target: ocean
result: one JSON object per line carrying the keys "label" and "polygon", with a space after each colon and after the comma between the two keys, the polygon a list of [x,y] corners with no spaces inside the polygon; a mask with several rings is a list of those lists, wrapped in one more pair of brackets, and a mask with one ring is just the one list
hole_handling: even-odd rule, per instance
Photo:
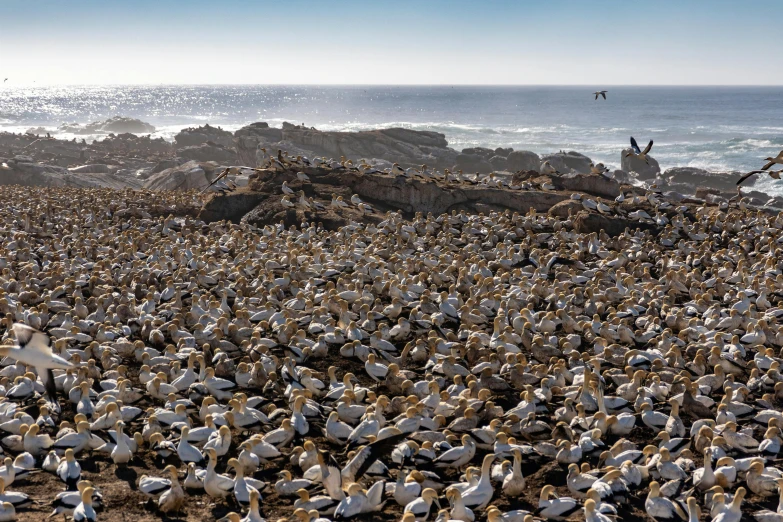
{"label": "ocean", "polygon": [[[676,166],[692,166],[714,171],[744,171],[762,166],[764,157],[777,154],[783,147],[783,87],[608,87],[607,100],[595,100],[592,92],[600,88],[543,86],[506,87],[442,86],[114,86],[22,87],[0,86],[0,130],[19,132],[39,126],[54,128],[63,123],[85,123],[117,116],[134,117],[155,125],[158,135],[170,140],[181,128],[209,123],[232,131],[255,120],[279,127],[284,120],[325,130],[359,130],[396,126],[441,132],[455,149],[478,146],[531,150],[539,154],[574,149],[610,167],[619,167],[621,149],[629,144],[629,136],[634,136],[642,147],[650,139],[656,141],[651,154],[664,169]],[[765,178],[754,187],[774,195],[783,195],[783,183]]]}

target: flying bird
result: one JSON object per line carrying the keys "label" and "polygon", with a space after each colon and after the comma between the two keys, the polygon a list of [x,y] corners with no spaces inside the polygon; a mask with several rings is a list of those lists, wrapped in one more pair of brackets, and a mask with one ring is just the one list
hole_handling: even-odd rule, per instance
{"label": "flying bird", "polygon": [[755,174],[768,173],[771,178],[776,179],[780,179],[781,173],[783,173],[783,170],[779,171],[754,170],[753,170],[745,174],[738,180],[736,184],[739,185]]}
{"label": "flying bird", "polygon": [[606,100],[606,93],[609,91],[603,90],[601,91],[597,91],[593,93],[595,96],[595,100],[597,100],[599,96],[599,95],[603,97],[604,100]]}
{"label": "flying bird", "polygon": [[12,326],[18,346],[0,346],[0,357],[10,357],[15,360],[35,368],[46,390],[47,394],[53,403],[56,403],[56,389],[52,369],[72,369],[73,365],[66,360],[52,352],[49,336],[40,331],[23,324],[17,323]]}
{"label": "flying bird", "polygon": [[648,158],[648,154],[653,146],[653,140],[650,140],[648,144],[643,151],[641,151],[635,139],[631,136],[630,141],[632,149],[632,152],[628,152],[625,157],[636,156],[644,161],[649,164]]}
{"label": "flying bird", "polygon": [[775,157],[769,157],[764,159],[768,162],[761,168],[762,172],[767,170],[776,164],[783,164],[783,150]]}
{"label": "flying bird", "polygon": [[205,192],[219,181],[224,178],[228,175],[231,169],[230,168],[226,168],[206,187],[202,190],[202,194]]}

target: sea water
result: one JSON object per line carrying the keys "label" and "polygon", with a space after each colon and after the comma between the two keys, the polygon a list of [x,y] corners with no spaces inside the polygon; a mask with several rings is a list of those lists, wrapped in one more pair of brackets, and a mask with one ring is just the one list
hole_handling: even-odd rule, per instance
{"label": "sea water", "polygon": [[[134,117],[155,125],[157,135],[170,140],[181,128],[208,123],[232,130],[258,120],[279,127],[284,120],[325,130],[360,130],[396,126],[444,133],[451,147],[459,150],[468,147],[511,147],[543,154],[563,150],[576,150],[612,168],[619,168],[621,151],[633,135],[642,147],[652,138],[655,143],[651,154],[663,167],[690,166],[715,171],[745,171],[761,167],[764,157],[777,154],[783,147],[783,87],[607,87],[607,99],[594,99],[592,87],[527,86],[523,87],[421,86],[108,86],[24,87],[0,86],[0,130],[19,132],[41,126],[52,130],[64,123],[86,123],[116,116]],[[754,187],[774,195],[783,195],[783,183],[765,178]]]}

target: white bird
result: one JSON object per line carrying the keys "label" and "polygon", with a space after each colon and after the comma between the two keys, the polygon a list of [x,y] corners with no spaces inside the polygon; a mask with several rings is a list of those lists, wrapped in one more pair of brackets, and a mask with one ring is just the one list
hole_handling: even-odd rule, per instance
{"label": "white bird", "polygon": [[[71,516],[76,507],[81,503],[81,496],[83,491],[88,487],[93,487],[91,482],[83,480],[77,484],[77,491],[64,491],[57,494],[52,502],[53,510],[49,517],[50,518],[59,514],[66,516]],[[93,507],[101,507],[102,495],[96,490],[94,490],[93,499]]]}
{"label": "white bird", "polygon": [[234,486],[234,480],[227,476],[216,473],[215,468],[217,461],[217,455],[214,449],[210,448],[205,451],[209,458],[206,475],[204,481],[204,489],[207,494],[214,498],[221,499],[227,497],[232,493]]}
{"label": "white bird", "polygon": [[484,509],[491,500],[494,492],[490,477],[492,461],[496,458],[494,454],[489,454],[484,457],[481,474],[478,483],[474,486],[465,490],[462,495],[463,501],[466,507],[474,509]]}
{"label": "white bird", "polygon": [[93,506],[93,500],[94,488],[88,487],[83,490],[81,497],[83,501],[75,508],[72,517],[74,522],[97,522],[97,515]]}
{"label": "white bird", "polygon": [[383,481],[378,481],[365,492],[364,492],[359,484],[353,483],[348,486],[348,494],[337,506],[334,513],[334,520],[343,520],[367,513],[378,511],[383,507],[384,503],[382,499],[385,485]]}
{"label": "white bird", "polygon": [[50,401],[56,404],[56,389],[52,369],[72,369],[73,365],[58,355],[53,354],[50,344],[50,339],[46,334],[21,323],[15,323],[12,327],[18,346],[0,346],[0,357],[9,357],[26,365],[34,367],[45,388]]}
{"label": "white bird", "polygon": [[57,476],[70,487],[75,486],[80,479],[81,475],[81,466],[75,459],[73,450],[69,447],[65,452],[65,458],[60,461],[56,471]]}
{"label": "white bird", "polygon": [[179,482],[177,468],[171,465],[170,465],[165,468],[169,473],[170,479],[170,487],[159,496],[158,501],[158,507],[161,512],[166,513],[180,510],[185,500],[185,494],[183,489]]}

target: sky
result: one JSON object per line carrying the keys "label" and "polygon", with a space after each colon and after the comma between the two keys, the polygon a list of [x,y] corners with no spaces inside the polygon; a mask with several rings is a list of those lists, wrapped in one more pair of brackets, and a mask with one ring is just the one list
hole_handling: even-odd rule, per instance
{"label": "sky", "polygon": [[653,0],[642,3],[616,0],[474,1],[452,0],[179,0],[0,0],[0,74],[11,85],[126,84],[260,84],[629,85],[783,85],[783,39],[769,23],[776,21],[781,5],[780,0]]}

